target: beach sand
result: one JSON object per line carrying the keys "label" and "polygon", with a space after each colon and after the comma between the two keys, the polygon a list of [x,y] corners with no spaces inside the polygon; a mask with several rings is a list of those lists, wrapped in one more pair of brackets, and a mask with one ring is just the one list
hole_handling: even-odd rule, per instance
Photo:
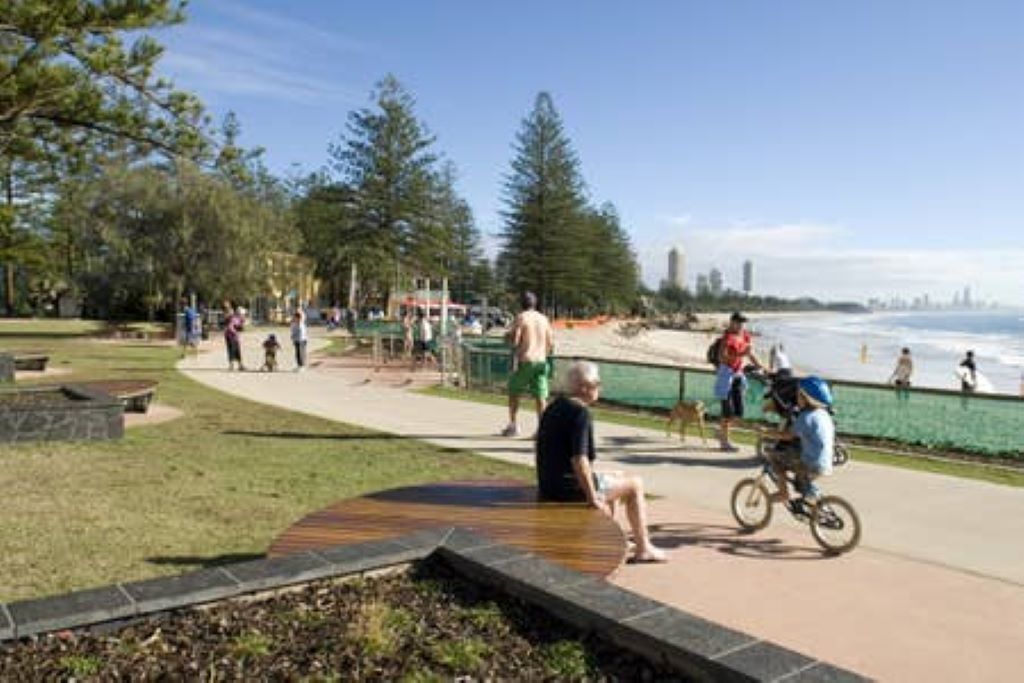
{"label": "beach sand", "polygon": [[[675,366],[689,366],[710,370],[706,357],[708,347],[727,325],[729,314],[725,313],[700,314],[698,326],[704,331],[690,331],[655,329],[641,331],[633,336],[621,334],[623,323],[613,321],[595,328],[579,329],[555,329],[555,354],[559,356],[574,356]],[[755,338],[755,351],[763,363],[768,361],[768,348],[764,348]]]}

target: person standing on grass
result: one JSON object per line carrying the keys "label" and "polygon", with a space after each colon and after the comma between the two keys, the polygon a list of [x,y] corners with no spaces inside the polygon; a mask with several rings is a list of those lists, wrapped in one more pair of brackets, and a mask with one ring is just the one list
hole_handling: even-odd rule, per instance
{"label": "person standing on grass", "polygon": [[503,436],[513,437],[519,434],[517,422],[520,395],[527,394],[534,398],[538,422],[543,414],[549,392],[548,359],[553,349],[553,333],[548,317],[536,310],[536,296],[531,292],[525,292],[521,297],[522,312],[518,314],[506,336],[513,347],[513,371],[508,381],[509,423],[502,432]]}
{"label": "person standing on grass", "polygon": [[728,328],[722,337],[718,346],[719,359],[715,384],[715,397],[721,401],[721,421],[718,436],[722,451],[733,452],[740,450],[730,441],[730,429],[734,420],[742,418],[744,413],[744,394],[748,383],[744,374],[744,360],[749,359],[756,367],[763,368],[762,364],[754,354],[751,335],[744,327],[748,319],[739,312],[735,312],[731,315]]}
{"label": "person standing on grass", "polygon": [[911,379],[913,372],[913,362],[909,347],[903,347],[897,362],[897,364],[890,378],[890,381],[896,389],[898,399],[905,401],[909,399],[909,389],[911,385]]}
{"label": "person standing on grass", "polygon": [[240,335],[244,325],[243,309],[239,306],[227,318],[225,322],[224,335],[230,371],[235,369],[235,364],[237,361],[237,368],[240,372],[245,370],[242,360]]}
{"label": "person standing on grass", "polygon": [[539,497],[544,500],[585,502],[613,519],[619,502],[625,506],[635,545],[632,562],[667,562],[667,553],[652,543],[648,532],[643,482],[640,477],[626,475],[620,472],[593,472],[592,464],[596,457],[592,420],[588,407],[597,401],[601,389],[597,365],[588,361],[577,361],[569,369],[567,378],[569,395],[555,399],[542,415],[535,444],[535,458]]}
{"label": "person standing on grass", "polygon": [[308,340],[308,331],[305,317],[300,309],[294,313],[290,329],[291,338],[295,351],[296,365],[295,372],[300,372],[304,371],[306,363],[306,352]]}

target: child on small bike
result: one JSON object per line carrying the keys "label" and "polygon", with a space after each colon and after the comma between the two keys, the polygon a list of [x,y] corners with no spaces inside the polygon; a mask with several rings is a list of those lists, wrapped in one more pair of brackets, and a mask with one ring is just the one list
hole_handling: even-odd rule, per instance
{"label": "child on small bike", "polygon": [[766,436],[780,440],[779,446],[766,452],[775,472],[779,491],[772,495],[772,502],[789,502],[787,470],[794,472],[795,484],[804,501],[812,505],[821,494],[814,482],[818,477],[832,473],[835,438],[835,426],[831,415],[828,410],[833,401],[828,384],[818,377],[810,376],[800,380],[797,398],[798,413],[793,422],[791,430],[771,433]]}

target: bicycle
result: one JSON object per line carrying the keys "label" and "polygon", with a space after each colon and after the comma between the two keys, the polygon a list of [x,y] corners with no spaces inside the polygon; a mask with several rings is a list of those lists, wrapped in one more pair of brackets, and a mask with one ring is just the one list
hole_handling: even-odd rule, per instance
{"label": "bicycle", "polygon": [[[851,504],[839,496],[824,495],[812,503],[803,498],[796,498],[787,502],[787,509],[796,521],[809,524],[813,538],[827,553],[837,555],[851,551],[858,545],[861,535],[861,525],[858,514]],[[766,455],[761,438],[757,443],[757,454],[765,461],[760,475],[742,479],[732,490],[730,506],[732,514],[742,529],[747,532],[754,532],[766,528],[772,519],[771,492],[769,482],[778,490],[777,477],[770,457]],[[848,452],[837,444],[834,462],[840,466],[849,460]],[[786,475],[792,486],[796,486],[795,477],[792,472],[787,470]]]}

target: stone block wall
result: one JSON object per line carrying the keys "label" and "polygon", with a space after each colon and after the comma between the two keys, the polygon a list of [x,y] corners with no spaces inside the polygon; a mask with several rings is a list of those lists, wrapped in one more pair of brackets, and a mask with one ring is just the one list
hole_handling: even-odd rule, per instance
{"label": "stone block wall", "polygon": [[[51,404],[18,405],[4,407],[0,402],[0,443],[14,443],[36,441],[78,440],[106,440],[122,438],[124,429],[123,404],[109,395],[74,386],[65,386],[61,391],[75,400],[57,401]],[[19,391],[41,391],[31,389]]]}

